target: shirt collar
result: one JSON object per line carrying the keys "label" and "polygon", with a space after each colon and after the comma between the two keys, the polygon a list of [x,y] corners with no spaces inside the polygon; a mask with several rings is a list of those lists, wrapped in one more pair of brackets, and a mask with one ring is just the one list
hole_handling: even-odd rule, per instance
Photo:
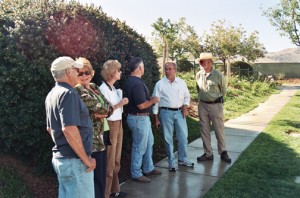
{"label": "shirt collar", "polygon": [[[175,76],[175,78],[173,82],[172,83],[174,82],[178,82],[178,77]],[[171,81],[166,77],[164,77],[165,81],[170,82],[171,84]]]}

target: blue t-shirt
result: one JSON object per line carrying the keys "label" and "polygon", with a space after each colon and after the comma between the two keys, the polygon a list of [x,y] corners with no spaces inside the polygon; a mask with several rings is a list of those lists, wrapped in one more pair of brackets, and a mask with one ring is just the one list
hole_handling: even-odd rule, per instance
{"label": "blue t-shirt", "polygon": [[47,125],[51,130],[51,135],[55,145],[52,150],[54,158],[78,158],[77,154],[73,150],[68,143],[66,139],[62,130],[63,126],[77,126],[79,130],[82,139],[83,145],[87,155],[91,155],[92,153],[93,130],[92,126],[92,122],[89,115],[89,112],[86,106],[80,98],[78,94],[69,84],[61,82],[57,82],[55,86],[48,94],[45,102],[46,112],[46,119]]}
{"label": "blue t-shirt", "polygon": [[149,113],[151,108],[151,107],[141,110],[138,109],[137,105],[139,105],[150,99],[150,97],[148,89],[144,83],[143,82],[141,78],[133,76],[130,76],[126,82],[125,93],[125,97],[126,95],[129,101],[129,102],[127,106],[127,112],[130,113]]}

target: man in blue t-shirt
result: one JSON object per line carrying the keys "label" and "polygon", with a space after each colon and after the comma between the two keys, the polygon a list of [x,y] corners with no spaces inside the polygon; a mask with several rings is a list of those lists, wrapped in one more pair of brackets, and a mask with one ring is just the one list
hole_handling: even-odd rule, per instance
{"label": "man in blue t-shirt", "polygon": [[[152,181],[146,176],[153,175],[157,175],[161,174],[161,171],[156,170],[153,164],[152,155],[152,149],[154,142],[149,114],[151,106],[159,102],[159,99],[156,97],[150,97],[148,89],[143,82],[141,78],[144,73],[144,64],[141,58],[137,57],[131,57],[129,64],[131,75],[128,79],[126,83],[126,95],[129,101],[127,108],[128,115],[127,119],[127,123],[132,133],[132,143],[131,166],[131,175],[133,179],[139,182],[146,183]],[[143,171],[140,169],[143,164]]]}
{"label": "man in blue t-shirt", "polygon": [[55,87],[49,92],[45,101],[47,130],[50,134],[55,144],[52,150],[53,154],[52,163],[58,178],[59,184],[59,197],[84,197],[94,198],[93,170],[95,169],[96,165],[95,159],[91,158],[92,150],[93,131],[92,124],[87,107],[84,104],[77,93],[73,88],[77,83],[78,69],[83,67],[83,65],[74,61],[72,58],[64,56],[54,60],[51,66],[51,72],[56,82]]}

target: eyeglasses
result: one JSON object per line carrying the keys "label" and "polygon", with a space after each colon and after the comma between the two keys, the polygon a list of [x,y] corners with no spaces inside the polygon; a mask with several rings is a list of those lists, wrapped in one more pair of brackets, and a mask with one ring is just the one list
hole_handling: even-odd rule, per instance
{"label": "eyeglasses", "polygon": [[79,72],[78,76],[81,76],[86,75],[86,76],[91,74],[91,72],[90,71],[86,71],[84,72]]}

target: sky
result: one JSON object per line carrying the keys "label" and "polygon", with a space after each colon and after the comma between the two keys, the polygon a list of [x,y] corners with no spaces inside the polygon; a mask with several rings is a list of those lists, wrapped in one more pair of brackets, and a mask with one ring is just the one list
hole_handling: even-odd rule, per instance
{"label": "sky", "polygon": [[97,6],[101,6],[103,11],[110,17],[126,22],[126,24],[142,35],[149,39],[154,29],[151,25],[160,17],[161,17],[165,20],[169,19],[174,22],[178,21],[180,17],[185,17],[188,25],[193,26],[199,36],[201,36],[205,31],[210,32],[211,24],[220,20],[225,20],[235,27],[242,26],[246,31],[249,34],[255,31],[258,31],[259,42],[263,44],[268,52],[276,52],[288,48],[292,48],[296,47],[288,38],[287,36],[280,36],[280,32],[276,28],[271,25],[266,16],[262,16],[263,10],[274,6],[280,2],[280,0],[78,0],[79,2],[91,4],[92,3]]}

